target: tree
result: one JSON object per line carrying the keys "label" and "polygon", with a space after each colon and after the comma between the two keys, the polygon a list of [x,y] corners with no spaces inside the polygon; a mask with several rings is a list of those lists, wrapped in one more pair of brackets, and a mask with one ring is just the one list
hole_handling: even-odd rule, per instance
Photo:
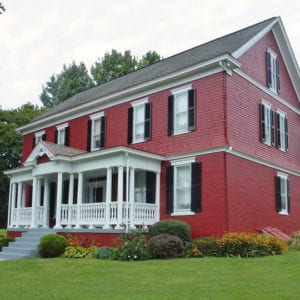
{"label": "tree", "polygon": [[5,9],[4,5],[0,2],[0,14],[2,14],[5,10]]}
{"label": "tree", "polygon": [[16,131],[16,128],[25,124],[32,120],[46,110],[33,105],[30,103],[26,103],[17,109],[9,110],[2,110],[0,107],[0,228],[6,227],[7,208],[9,188],[9,178],[3,174],[3,171],[8,169],[15,168],[21,165],[21,158],[22,138],[21,134]]}
{"label": "tree", "polygon": [[141,59],[138,63],[138,68],[141,68],[154,63],[160,61],[161,59],[160,55],[155,51],[151,51],[151,50],[144,55],[143,55]]}
{"label": "tree", "polygon": [[77,93],[85,90],[95,86],[87,71],[85,64],[81,61],[78,66],[74,60],[69,66],[63,65],[63,69],[61,73],[57,75],[53,74],[50,79],[42,88],[42,94],[40,95],[40,99],[43,104],[45,108],[51,108],[56,105],[64,101]]}

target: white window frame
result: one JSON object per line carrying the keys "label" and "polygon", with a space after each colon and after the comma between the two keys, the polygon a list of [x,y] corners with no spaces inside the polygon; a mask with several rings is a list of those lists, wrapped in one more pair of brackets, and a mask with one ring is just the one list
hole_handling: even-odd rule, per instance
{"label": "white window frame", "polygon": [[285,153],[286,149],[286,136],[285,138],[286,127],[285,129],[286,123],[285,125],[286,114],[283,112],[279,110],[277,110],[277,114],[279,115],[279,122],[280,140],[280,145],[279,150],[284,151]]}
{"label": "white window frame", "polygon": [[[188,115],[189,111],[188,104],[188,91],[192,89],[192,85],[187,85],[170,91],[174,97],[174,107],[173,124],[173,128],[174,130],[173,135],[183,134],[189,132],[188,127]],[[177,120],[178,120],[180,114],[185,114],[186,116],[186,124],[184,128],[178,128],[177,124]],[[178,103],[180,99],[181,96],[185,96],[185,110],[179,112],[178,109]]]}
{"label": "white window frame", "polygon": [[263,100],[260,104],[264,105],[264,120],[265,140],[263,143],[268,145],[271,146],[272,140],[272,119],[271,121],[272,115],[271,113],[272,109],[272,105],[269,103]]}
{"label": "white window frame", "polygon": [[[174,197],[173,202],[173,206],[174,210],[173,211],[172,216],[185,215],[193,215],[196,213],[191,210],[191,203],[192,183],[191,173],[192,163],[196,162],[195,161],[195,158],[190,158],[188,159],[181,159],[173,161],[171,161],[171,165],[174,166],[174,175],[173,173],[174,179],[173,193]],[[179,208],[178,207],[178,190],[179,192],[178,183],[178,170],[184,167],[189,167],[189,186],[185,187],[189,189],[189,194],[188,192],[189,197],[190,207],[185,209]]]}
{"label": "white window frame", "polygon": [[271,83],[270,90],[271,90],[276,93],[277,93],[277,64],[276,66],[277,60],[277,54],[275,53],[270,49],[267,50],[270,55],[271,77]]}
{"label": "white window frame", "polygon": [[[106,202],[106,185],[105,181],[95,181],[93,182],[88,182],[87,185],[87,197],[88,203],[102,203]],[[98,202],[93,200],[98,200],[94,198],[95,189],[97,189],[98,188],[102,188],[102,196],[104,200],[103,202]]]}
{"label": "white window frame", "polygon": [[37,132],[35,134],[35,144],[36,144],[40,141],[41,141],[44,134],[45,134],[45,130]]}
{"label": "white window frame", "polygon": [[288,191],[287,183],[288,179],[288,175],[283,173],[278,172],[277,175],[280,179],[280,183],[281,187],[280,186],[281,196],[281,207],[285,206],[285,209],[281,209],[279,212],[279,214],[284,215],[288,215],[288,195],[287,191]]}
{"label": "white window frame", "polygon": [[[132,143],[137,143],[144,142],[145,140],[145,104],[148,103],[148,98],[145,98],[138,100],[131,103],[131,105],[133,108],[133,119],[132,138]],[[138,112],[141,108],[143,112],[143,121],[139,123],[137,123],[138,121]],[[137,126],[142,126],[143,128],[143,133],[141,136],[137,136],[137,129],[136,131]]]}
{"label": "white window frame", "polygon": [[[135,179],[134,196],[134,202],[139,203],[146,203],[146,191],[147,193],[146,186],[146,174],[144,170],[142,175],[138,170],[135,175]],[[137,180],[141,180],[142,182],[141,186],[137,186]]]}
{"label": "white window frame", "polygon": [[64,145],[65,143],[65,138],[66,138],[65,134],[65,130],[68,126],[68,123],[64,123],[66,124],[62,124],[56,127],[57,129],[57,144],[60,145]]}
{"label": "white window frame", "polygon": [[[101,112],[90,116],[91,122],[92,120],[91,129],[91,141],[90,139],[91,146],[90,144],[91,151],[99,150],[100,149],[100,145],[99,147],[96,147],[96,138],[98,137],[100,138],[101,130],[101,125],[102,127],[101,121],[101,117],[105,116],[104,115],[104,112]],[[95,134],[95,125],[98,120],[100,123],[100,130],[99,134]],[[101,143],[101,142],[99,139],[99,143]]]}

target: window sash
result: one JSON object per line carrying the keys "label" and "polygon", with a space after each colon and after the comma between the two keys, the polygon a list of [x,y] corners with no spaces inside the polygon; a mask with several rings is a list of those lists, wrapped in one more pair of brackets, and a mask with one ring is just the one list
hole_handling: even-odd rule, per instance
{"label": "window sash", "polygon": [[189,92],[185,91],[184,92],[177,94],[174,95],[174,104],[175,102],[174,109],[174,132],[176,133],[180,132],[184,132],[188,130],[188,93]]}
{"label": "window sash", "polygon": [[279,122],[279,127],[280,141],[280,145],[279,149],[283,151],[287,150],[286,149],[285,140],[286,131],[285,124],[285,116],[279,113],[278,112]]}
{"label": "window sash", "polygon": [[183,166],[179,166],[175,167],[174,186],[174,193],[175,197],[174,202],[174,211],[177,212],[186,211],[190,211],[191,209],[191,165],[185,165]]}
{"label": "window sash", "polygon": [[134,121],[133,132],[133,138],[135,142],[138,141],[144,140],[145,136],[144,137],[145,131],[144,133],[145,125],[145,104],[141,104],[143,105],[135,106],[134,109],[134,118],[133,123]]}
{"label": "window sash", "polygon": [[277,55],[275,53],[271,52],[269,52],[270,60],[270,77],[271,75],[270,82],[270,89],[275,92],[277,93],[278,84],[277,81],[278,74],[277,65]]}
{"label": "window sash", "polygon": [[288,213],[288,201],[287,184],[287,178],[280,177],[280,183],[281,201],[281,213]]}
{"label": "window sash", "polygon": [[100,147],[100,142],[101,124],[101,118],[97,119],[92,120],[92,137],[91,135],[92,143],[92,150],[99,149]]}
{"label": "window sash", "polygon": [[64,145],[65,143],[65,128],[61,129],[59,129],[57,133],[57,144],[60,145]]}

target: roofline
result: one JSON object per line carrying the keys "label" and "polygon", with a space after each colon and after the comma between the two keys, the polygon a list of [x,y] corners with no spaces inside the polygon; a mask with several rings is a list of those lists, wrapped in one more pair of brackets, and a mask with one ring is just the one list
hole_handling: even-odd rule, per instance
{"label": "roofline", "polygon": [[220,62],[225,61],[230,64],[230,70],[240,67],[240,62],[229,54],[225,54],[214,58],[195,65],[191,66],[161,77],[137,85],[114,93],[100,98],[95,99],[83,104],[67,110],[32,122],[26,125],[17,128],[17,130],[25,134],[35,131],[38,126],[42,126],[44,127],[51,122],[60,121],[64,117],[68,117],[70,120],[76,113],[81,112],[82,114],[88,110],[99,106],[99,104],[103,105],[107,104],[112,101],[117,99],[135,95],[140,92],[151,88],[158,87],[175,79],[181,79],[196,73],[203,72],[216,68],[220,68],[220,72],[225,70],[220,66]]}

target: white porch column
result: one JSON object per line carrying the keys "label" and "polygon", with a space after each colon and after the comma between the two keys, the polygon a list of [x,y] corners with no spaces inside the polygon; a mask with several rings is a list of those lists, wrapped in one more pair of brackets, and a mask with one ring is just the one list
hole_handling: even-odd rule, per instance
{"label": "white porch column", "polygon": [[60,172],[58,174],[57,184],[57,188],[56,207],[56,226],[55,224],[54,228],[62,228],[61,223],[61,209],[62,199],[63,181],[63,174],[64,173]]}
{"label": "white porch column", "polygon": [[50,179],[46,178],[44,180],[44,209],[43,222],[43,226],[44,228],[48,228],[49,214],[49,203],[50,185],[49,180]]}
{"label": "white porch column", "polygon": [[160,219],[160,175],[161,175],[160,173],[156,173],[156,174],[155,197],[156,213],[156,221],[159,221]]}
{"label": "white porch column", "polygon": [[9,190],[9,194],[8,209],[7,225],[7,228],[10,228],[11,227],[12,211],[11,207],[12,205],[11,206],[12,198],[12,184],[10,181]]}
{"label": "white porch column", "polygon": [[118,204],[117,215],[117,224],[115,228],[118,229],[122,229],[122,225],[123,213],[123,166],[119,166],[118,169],[118,189],[117,200]]}
{"label": "white porch column", "polygon": [[130,170],[130,177],[129,190],[129,194],[130,212],[130,224],[129,228],[131,229],[135,229],[136,227],[134,223],[134,219],[135,217],[134,212],[135,208],[134,207],[135,189],[135,170],[136,169],[132,168]]}
{"label": "white porch column", "polygon": [[72,208],[74,193],[74,175],[72,172],[69,177],[69,185],[68,202],[68,223],[67,228],[72,228],[71,224]]}
{"label": "white porch column", "polygon": [[80,172],[78,174],[78,187],[77,204],[77,220],[75,228],[78,229],[80,229],[81,228],[80,223],[80,211],[82,203],[83,191],[83,174],[84,173]]}
{"label": "white porch column", "polygon": [[22,196],[23,186],[22,182],[19,182],[18,185],[18,189],[17,206],[17,222],[16,226],[19,227],[20,225],[20,212],[21,204]]}
{"label": "white porch column", "polygon": [[111,228],[110,221],[110,216],[111,214],[110,209],[112,190],[112,168],[110,167],[108,168],[107,169],[106,188],[106,194],[105,213],[105,223],[103,227],[103,229],[109,229]]}
{"label": "white porch column", "polygon": [[11,225],[10,223],[11,227],[17,226],[16,225],[16,221],[13,217],[16,210],[16,205],[17,189],[17,183],[12,183],[11,200]]}
{"label": "white porch column", "polygon": [[36,228],[36,215],[37,197],[37,177],[34,176],[33,178],[32,191],[32,218],[30,228]]}

